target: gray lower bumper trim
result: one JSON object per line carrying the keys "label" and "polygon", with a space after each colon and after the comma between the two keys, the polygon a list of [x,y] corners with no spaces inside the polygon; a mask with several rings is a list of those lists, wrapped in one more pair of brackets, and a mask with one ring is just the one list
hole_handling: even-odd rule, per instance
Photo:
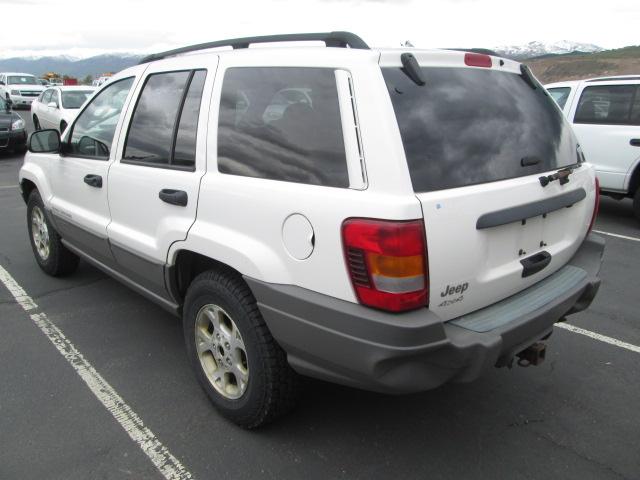
{"label": "gray lower bumper trim", "polygon": [[587,272],[580,268],[571,265],[567,265],[552,275],[529,288],[491,306],[455,319],[448,323],[477,332],[486,332],[510,324],[516,325],[519,319],[526,319],[532,313],[573,289],[587,278]]}

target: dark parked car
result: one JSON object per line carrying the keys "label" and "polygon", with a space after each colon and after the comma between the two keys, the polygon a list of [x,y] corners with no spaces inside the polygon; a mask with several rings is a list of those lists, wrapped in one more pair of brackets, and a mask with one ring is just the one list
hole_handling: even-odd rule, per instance
{"label": "dark parked car", "polygon": [[0,152],[11,150],[18,152],[25,152],[27,147],[27,139],[26,126],[24,120],[16,113],[12,111],[11,102],[0,97]]}

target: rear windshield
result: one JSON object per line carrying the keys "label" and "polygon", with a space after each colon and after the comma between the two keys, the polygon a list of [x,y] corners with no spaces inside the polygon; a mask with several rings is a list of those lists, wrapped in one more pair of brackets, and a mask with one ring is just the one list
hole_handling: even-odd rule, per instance
{"label": "rear windshield", "polygon": [[486,69],[426,67],[421,69],[427,85],[419,86],[398,68],[383,68],[382,70],[394,108],[404,146],[414,190],[419,193],[495,181],[539,173],[576,163],[575,144],[569,127],[558,108],[541,87],[533,89],[519,75]]}

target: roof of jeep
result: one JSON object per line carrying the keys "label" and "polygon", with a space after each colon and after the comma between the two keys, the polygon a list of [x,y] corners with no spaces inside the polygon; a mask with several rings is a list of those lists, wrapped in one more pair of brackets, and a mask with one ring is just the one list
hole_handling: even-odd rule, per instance
{"label": "roof of jeep", "polygon": [[[289,56],[293,58],[324,57],[364,56],[377,57],[381,65],[390,66],[399,64],[401,53],[412,53],[421,65],[433,64],[440,66],[470,66],[465,61],[465,54],[490,55],[494,58],[492,67],[498,67],[502,70],[519,72],[519,62],[497,57],[494,53],[485,49],[417,49],[413,47],[393,48],[371,48],[358,36],[349,32],[326,32],[322,33],[309,33],[276,35],[240,38],[210,42],[188,46],[150,55],[139,61],[142,64],[183,55],[258,56],[266,57],[270,55],[276,57]],[[317,43],[324,43],[327,47],[318,47]],[[257,48],[249,48],[257,44],[264,44]],[[300,42],[307,42],[304,46],[300,46]],[[284,44],[278,47],[273,44]],[[316,45],[308,45],[314,41]]]}

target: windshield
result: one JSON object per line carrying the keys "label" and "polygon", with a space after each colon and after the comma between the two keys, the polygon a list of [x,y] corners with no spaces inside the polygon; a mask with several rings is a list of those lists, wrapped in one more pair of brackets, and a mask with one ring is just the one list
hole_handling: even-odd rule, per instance
{"label": "windshield", "polygon": [[8,76],[8,80],[7,85],[38,85],[36,78],[34,76],[27,75],[23,76]]}
{"label": "windshield", "polygon": [[561,113],[541,87],[534,89],[525,82],[520,75],[487,69],[471,68],[426,67],[421,69],[427,85],[419,86],[398,68],[386,68],[382,69],[398,122],[413,185],[415,192],[425,192],[495,181],[541,173],[576,162],[576,146],[568,124],[564,120]]}
{"label": "windshield", "polygon": [[81,107],[86,100],[94,91],[69,91],[67,92],[62,92],[62,104],[65,109],[77,109]]}

